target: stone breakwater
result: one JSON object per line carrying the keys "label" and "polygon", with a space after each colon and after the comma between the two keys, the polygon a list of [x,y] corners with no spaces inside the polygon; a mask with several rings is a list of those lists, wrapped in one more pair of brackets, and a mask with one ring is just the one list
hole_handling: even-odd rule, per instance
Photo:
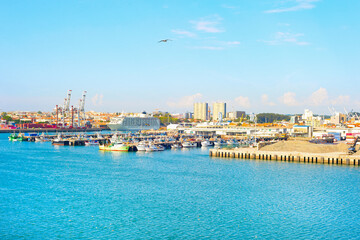
{"label": "stone breakwater", "polygon": [[267,151],[258,150],[255,148],[236,148],[234,149],[210,149],[209,154],[210,157],[234,158],[241,159],[248,159],[270,161],[283,161],[290,162],[313,163],[329,164],[344,165],[351,165],[360,166],[360,155],[350,155],[342,153],[313,153],[291,152]]}

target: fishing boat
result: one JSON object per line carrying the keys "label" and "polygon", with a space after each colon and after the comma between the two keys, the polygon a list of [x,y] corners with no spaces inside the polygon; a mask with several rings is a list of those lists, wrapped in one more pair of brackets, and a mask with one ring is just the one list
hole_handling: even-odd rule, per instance
{"label": "fishing boat", "polygon": [[176,144],[172,144],[171,147],[171,149],[178,149],[182,147],[180,144],[174,143]]}
{"label": "fishing boat", "polygon": [[146,149],[147,145],[143,142],[141,142],[136,146],[138,151],[146,151]]}
{"label": "fishing boat", "polygon": [[158,145],[158,147],[157,145],[158,151],[164,151],[165,149],[166,148],[162,145]]}
{"label": "fishing boat", "polygon": [[10,135],[9,138],[10,141],[24,141],[26,140],[23,133],[16,134],[14,133]]}
{"label": "fishing boat", "polygon": [[121,142],[115,142],[117,143],[113,143],[109,145],[99,145],[99,150],[110,151],[117,151],[128,152],[129,150],[129,146]]}
{"label": "fishing boat", "polygon": [[85,141],[85,146],[95,146],[99,145],[99,141],[97,140],[87,140],[89,141]]}
{"label": "fishing boat", "polygon": [[182,143],[183,148],[186,148],[197,147],[197,144],[194,142],[186,141]]}
{"label": "fishing boat", "polygon": [[40,136],[36,137],[35,138],[35,142],[47,142],[51,141],[51,139],[47,137],[46,136],[43,132]]}
{"label": "fishing boat", "polygon": [[211,142],[209,140],[205,140],[201,142],[201,146],[203,147],[207,147],[212,146]]}
{"label": "fishing boat", "polygon": [[146,152],[152,152],[160,150],[155,146],[156,145],[151,144],[150,145],[146,147]]}
{"label": "fishing boat", "polygon": [[63,137],[61,133],[59,133],[56,138],[52,140],[52,145],[64,146],[68,146],[69,144],[69,140],[68,140],[64,138]]}
{"label": "fishing boat", "polygon": [[226,142],[225,141],[221,139],[222,140],[219,140],[215,142],[214,143],[215,148],[216,147],[220,147],[226,145]]}

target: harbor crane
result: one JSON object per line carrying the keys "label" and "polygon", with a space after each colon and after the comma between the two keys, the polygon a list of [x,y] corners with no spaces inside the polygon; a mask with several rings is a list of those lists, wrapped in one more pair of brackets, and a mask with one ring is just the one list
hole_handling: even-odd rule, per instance
{"label": "harbor crane", "polygon": [[87,91],[84,91],[82,97],[79,101],[79,106],[77,110],[78,118],[78,125],[79,127],[84,126],[81,123],[81,121],[85,121],[86,120],[85,113],[85,100]]}
{"label": "harbor crane", "polygon": [[58,126],[59,122],[59,114],[61,114],[61,124],[64,129],[65,125],[65,120],[67,116],[69,119],[69,125],[70,123],[72,128],[74,124],[74,113],[77,113],[78,117],[78,121],[77,126],[79,127],[82,125],[81,122],[86,120],[85,113],[85,100],[87,91],[84,91],[82,97],[79,101],[79,105],[78,108],[74,108],[72,105],[70,109],[70,104],[72,92],[72,90],[68,90],[67,96],[64,100],[64,101],[63,105],[56,105],[56,126]]}
{"label": "harbor crane", "polygon": [[70,102],[71,98],[72,90],[68,90],[67,96],[68,97],[64,99],[64,103],[62,109],[62,124],[64,128],[65,126],[65,121],[66,113],[69,113],[70,111]]}

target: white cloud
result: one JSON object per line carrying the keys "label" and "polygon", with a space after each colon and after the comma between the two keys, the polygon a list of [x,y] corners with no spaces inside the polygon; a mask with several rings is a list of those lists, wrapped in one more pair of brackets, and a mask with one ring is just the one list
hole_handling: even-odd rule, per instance
{"label": "white cloud", "polygon": [[242,107],[249,108],[251,105],[250,101],[248,97],[246,97],[240,96],[234,99],[236,105],[237,103],[237,105]]}
{"label": "white cloud", "polygon": [[228,45],[237,45],[242,44],[238,41],[229,41],[224,44]]}
{"label": "white cloud", "polygon": [[[292,92],[288,92],[284,93],[284,95],[279,98],[279,102],[280,102],[285,105],[290,106],[296,106],[319,107],[326,107],[330,105],[337,106],[343,106],[356,105],[356,102],[352,101],[350,96],[346,95],[340,95],[336,97],[331,96],[330,97],[326,88],[320,87],[319,89],[313,92],[310,96],[306,98],[302,101],[298,101],[296,98],[296,93]],[[262,97],[262,103],[265,104],[268,100],[268,98],[266,94],[265,93]]]}
{"label": "white cloud", "polygon": [[341,95],[339,96],[335,99],[334,99],[331,101],[332,105],[349,105],[351,104],[350,97],[351,96],[345,95]]}
{"label": "white cloud", "polygon": [[312,9],[316,7],[314,3],[319,1],[321,0],[292,0],[290,1],[283,1],[283,3],[291,2],[292,4],[296,4],[295,5],[287,7],[274,9],[265,11],[265,13],[274,13],[289,12],[303,10]]}
{"label": "white cloud", "polygon": [[299,33],[295,34],[287,32],[277,32],[274,37],[273,40],[265,40],[261,41],[264,42],[269,45],[278,45],[287,43],[292,44],[304,46],[304,45],[308,45],[310,44],[309,42],[301,41],[300,42],[299,38],[304,36],[304,34]]}
{"label": "white cloud", "polygon": [[261,101],[263,105],[270,106],[274,106],[277,105],[273,102],[269,101],[269,98],[267,94],[263,94],[261,97]]}
{"label": "white cloud", "polygon": [[288,106],[299,106],[300,104],[296,99],[296,93],[292,92],[286,92],[288,93],[284,93],[284,95],[279,98],[279,101],[284,104]]}
{"label": "white cloud", "polygon": [[95,96],[91,99],[94,106],[101,106],[103,103],[103,94],[95,94]]}
{"label": "white cloud", "polygon": [[196,93],[196,94],[188,96],[186,96],[182,97],[179,101],[174,102],[174,101],[167,102],[167,105],[171,107],[181,108],[192,107],[194,103],[203,97],[204,96],[200,93]]}
{"label": "white cloud", "polygon": [[172,32],[178,35],[189,37],[194,37],[197,35],[193,33],[188,31],[182,30],[172,30]]}
{"label": "white cloud", "polygon": [[225,31],[221,29],[217,26],[221,23],[222,18],[216,15],[215,16],[204,18],[203,18],[198,21],[190,21],[194,26],[195,29],[199,31],[210,33],[218,33],[223,32]]}
{"label": "white cloud", "polygon": [[308,99],[308,104],[311,106],[317,106],[342,105],[342,106],[347,105],[351,105],[352,102],[351,101],[350,96],[346,95],[340,95],[336,97],[333,97],[329,96],[328,91],[324,88],[319,88],[318,90],[312,93]]}
{"label": "white cloud", "polygon": [[309,101],[310,105],[315,106],[328,105],[329,99],[328,93],[326,89],[324,88],[319,88],[317,91],[313,92],[309,98]]}

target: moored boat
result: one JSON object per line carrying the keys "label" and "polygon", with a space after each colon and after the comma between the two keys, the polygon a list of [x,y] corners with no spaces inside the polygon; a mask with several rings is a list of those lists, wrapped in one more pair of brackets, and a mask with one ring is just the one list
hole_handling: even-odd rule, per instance
{"label": "moored boat", "polygon": [[214,143],[215,148],[216,147],[220,147],[226,145],[226,142],[225,141],[221,139],[222,140],[219,140],[215,142]]}
{"label": "moored boat", "polygon": [[157,145],[158,151],[164,151],[165,149],[166,148],[162,145],[158,145],[158,147]]}
{"label": "moored boat", "polygon": [[171,147],[171,149],[178,149],[182,147],[181,145],[176,143],[177,144],[172,144]]}
{"label": "moored boat", "polygon": [[135,147],[137,147],[137,151],[146,151],[146,149],[147,145],[143,142],[141,142]]}
{"label": "moored boat", "polygon": [[235,144],[235,146],[240,144],[239,143],[236,139],[229,139],[227,142],[228,145],[230,145],[234,146]]}
{"label": "moored boat", "polygon": [[146,147],[146,152],[152,152],[160,150],[155,146],[156,145],[151,144],[150,145]]}
{"label": "moored boat", "polygon": [[85,146],[95,146],[99,145],[99,141],[95,140],[88,140],[90,141],[85,141]]}
{"label": "moored boat", "polygon": [[117,142],[115,143],[113,143],[109,145],[99,145],[99,150],[110,151],[119,151],[128,152],[130,147],[130,146],[127,145],[123,143]]}
{"label": "moored boat", "polygon": [[69,144],[69,140],[66,139],[62,137],[63,136],[59,133],[55,139],[53,140],[52,141],[52,145],[64,146],[68,146]]}
{"label": "moored boat", "polygon": [[23,133],[16,134],[14,133],[10,135],[9,138],[10,141],[25,141],[25,138]]}
{"label": "moored boat", "polygon": [[194,142],[186,141],[182,143],[183,148],[186,148],[197,147],[197,144]]}
{"label": "moored boat", "polygon": [[209,140],[205,140],[201,142],[201,146],[204,147],[212,146],[211,142]]}

